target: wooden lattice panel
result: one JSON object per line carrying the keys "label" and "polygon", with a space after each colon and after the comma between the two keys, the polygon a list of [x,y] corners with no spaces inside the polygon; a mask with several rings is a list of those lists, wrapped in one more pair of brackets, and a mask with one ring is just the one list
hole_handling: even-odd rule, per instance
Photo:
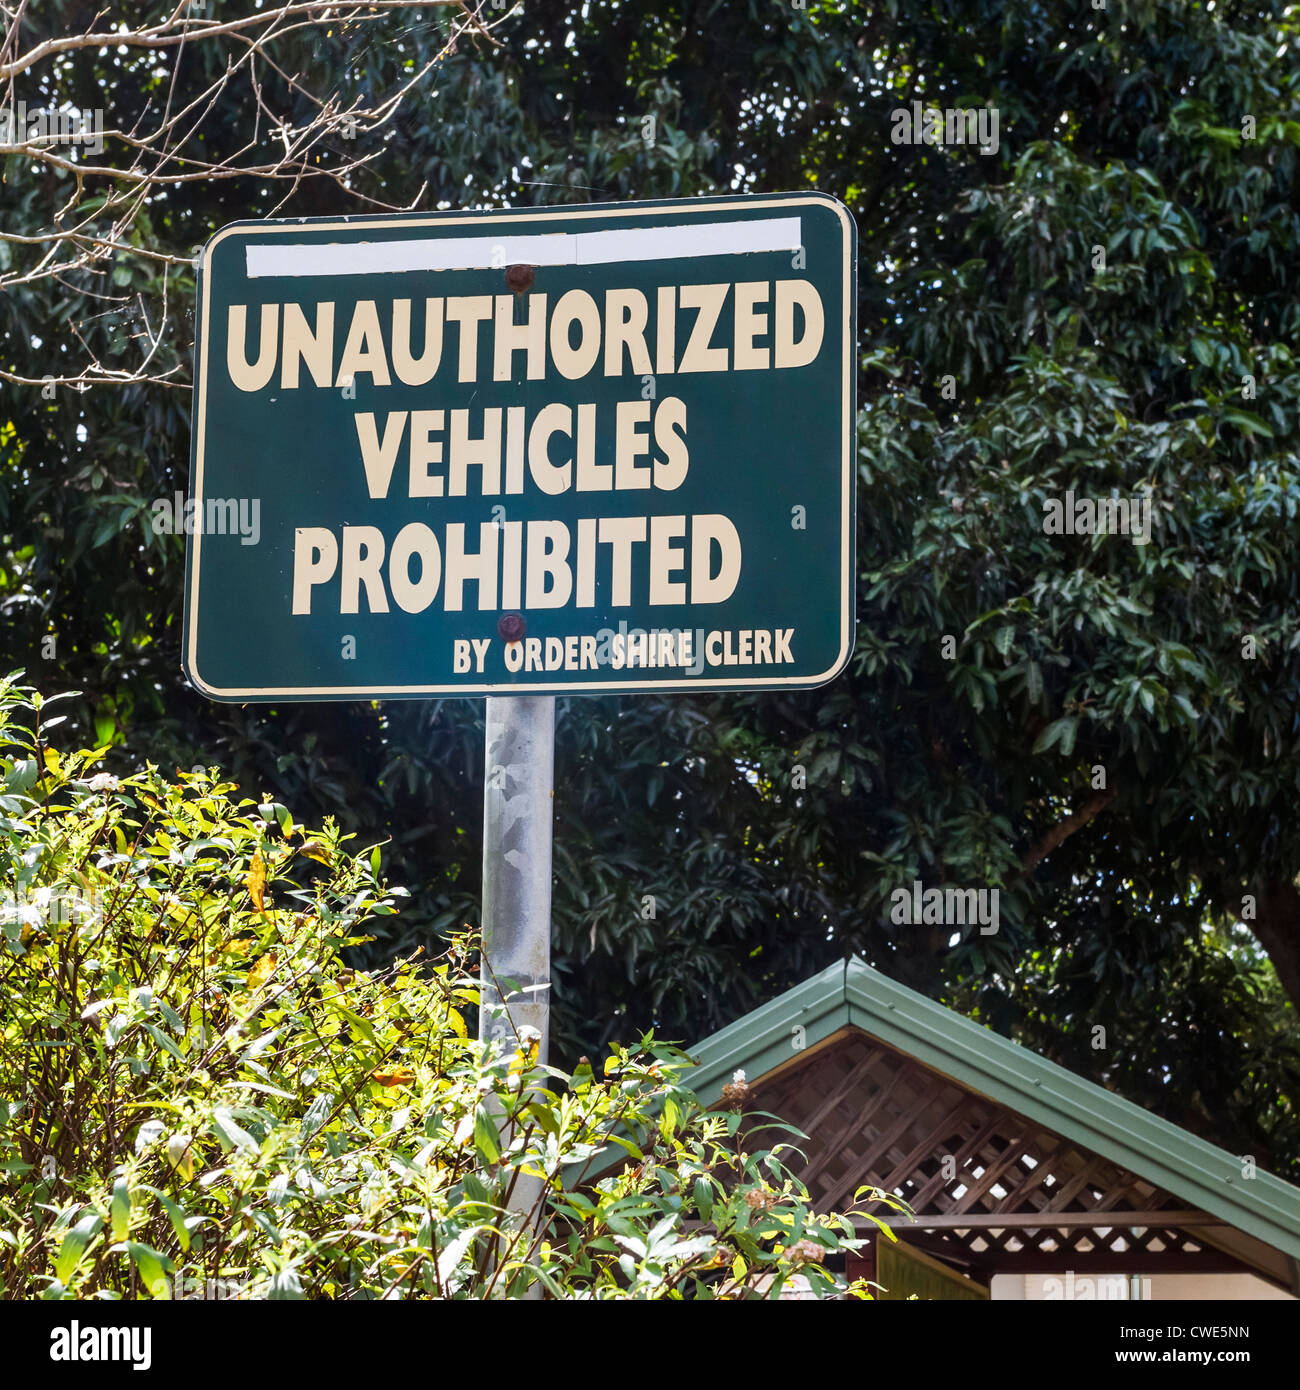
{"label": "wooden lattice panel", "polygon": [[[846,1210],[860,1187],[871,1184],[904,1199],[921,1220],[907,1231],[909,1241],[968,1272],[1061,1269],[1199,1270],[1243,1267],[1189,1230],[1157,1223],[1152,1215],[1167,1212],[1185,1221],[1204,1216],[1132,1172],[1074,1145],[1020,1115],[941,1076],[891,1048],[852,1031],[755,1086],[754,1105],[793,1124],[809,1137],[799,1142],[807,1161],[796,1166],[819,1211]],[[1121,1225],[1126,1213],[1144,1215],[1139,1227]]]}

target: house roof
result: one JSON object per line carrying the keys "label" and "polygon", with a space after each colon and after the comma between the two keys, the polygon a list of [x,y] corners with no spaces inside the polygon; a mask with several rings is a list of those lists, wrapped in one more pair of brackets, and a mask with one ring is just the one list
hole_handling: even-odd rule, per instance
{"label": "house roof", "polygon": [[751,1083],[798,1063],[808,1050],[849,1029],[857,1029],[962,1086],[1034,1121],[1072,1143],[1109,1160],[1293,1258],[1300,1259],[1300,1189],[1262,1170],[1249,1180],[1243,1176],[1241,1159],[943,1006],[892,981],[857,958],[833,965],[689,1049],[701,1065],[689,1078],[704,1103],[714,1103],[735,1070],[742,1069]]}

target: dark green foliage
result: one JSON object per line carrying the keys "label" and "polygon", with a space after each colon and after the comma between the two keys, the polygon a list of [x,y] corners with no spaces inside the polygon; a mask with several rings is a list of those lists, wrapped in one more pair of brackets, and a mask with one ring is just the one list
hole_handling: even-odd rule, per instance
{"label": "dark green foliage", "polygon": [[[1300,994],[1300,918],[1286,894],[1300,867],[1296,688],[1300,287],[1296,22],[1278,5],[959,3],[934,4],[600,3],[532,0],[494,31],[501,47],[463,40],[399,110],[360,187],[391,204],[484,206],[816,187],[845,199],[859,221],[862,336],[858,644],[850,672],[825,690],[792,696],[561,701],[557,745],[555,939],[557,1039],[565,1057],[654,1024],[664,1036],[695,1039],[849,950],[1238,1151],[1266,1153],[1282,1173],[1300,1156],[1295,998]],[[80,397],[5,385],[0,400],[0,587],[4,657],[46,685],[84,689],[76,723],[168,767],[218,759],[247,790],[391,840],[384,869],[418,892],[376,951],[388,954],[476,916],[483,714],[477,702],[230,709],[206,705],[178,676],[181,544],[143,525],[148,500],[186,486],[187,396],[163,387],[96,388]],[[141,236],[181,254],[232,218],[361,210],[324,179],[287,191],[251,181],[183,185],[152,210]],[[385,93],[442,44],[444,18],[402,13],[356,42],[339,33],[311,48],[345,92]],[[0,295],[0,365],[54,373],[72,325],[96,312],[81,281]],[[889,922],[889,891],[914,881],[1001,887],[1001,932],[962,940]],[[1155,541],[1044,535],[1043,500],[1071,488],[1092,496],[1153,491]],[[999,153],[891,144],[889,111],[916,98],[931,106],[994,105],[1000,112]],[[42,231],[64,186],[8,164],[4,230]],[[65,79],[129,110],[142,95],[109,60],[77,54]],[[230,98],[213,111],[212,141],[248,139],[249,107]],[[114,267],[159,315],[157,271],[123,256]],[[87,7],[47,0],[34,24],[65,27]],[[188,330],[173,321],[163,365],[186,362]],[[191,293],[183,272],[168,284],[173,308]],[[287,71],[308,56],[288,43]]]}

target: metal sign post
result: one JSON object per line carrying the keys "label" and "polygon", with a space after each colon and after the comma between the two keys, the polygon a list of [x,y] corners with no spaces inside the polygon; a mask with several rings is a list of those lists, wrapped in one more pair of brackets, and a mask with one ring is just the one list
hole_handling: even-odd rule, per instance
{"label": "metal sign post", "polygon": [[[486,704],[479,1039],[507,1049],[520,1048],[527,1055],[536,1040],[538,1064],[548,1061],[554,721],[554,696],[487,697]],[[507,1204],[516,1221],[526,1224],[541,1202],[543,1179],[517,1172]],[[534,1284],[528,1297],[541,1298],[541,1284]]]}
{"label": "metal sign post", "polygon": [[479,1037],[483,1040],[530,1047],[535,1029],[539,1062],[547,1061],[548,1051],[554,717],[554,696],[489,697],[486,702],[482,927],[483,940]]}
{"label": "metal sign post", "polygon": [[[200,257],[190,496],[161,504],[188,536],[183,667],[197,691],[227,703],[486,696],[481,1038],[548,1057],[554,695],[815,688],[843,671],[854,647],[856,232],[849,211],[829,196],[807,191],[616,204],[235,223],[214,235]],[[516,1212],[532,1211],[539,1190],[511,1193]]]}

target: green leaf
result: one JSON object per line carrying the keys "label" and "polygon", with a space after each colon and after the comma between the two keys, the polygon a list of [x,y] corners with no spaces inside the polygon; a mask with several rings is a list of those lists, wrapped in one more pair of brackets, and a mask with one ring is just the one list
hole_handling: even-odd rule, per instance
{"label": "green leaf", "polygon": [[1222,421],[1232,424],[1247,434],[1255,434],[1268,438],[1273,438],[1273,430],[1267,425],[1259,417],[1237,409],[1228,409],[1223,412]]}
{"label": "green leaf", "polygon": [[295,1270],[282,1270],[272,1277],[267,1294],[268,1301],[305,1301],[306,1296],[303,1290],[300,1277]]}
{"label": "green leaf", "polygon": [[1035,742],[1032,753],[1044,752],[1059,744],[1062,752],[1067,755],[1073,751],[1077,729],[1078,720],[1070,715],[1056,720],[1046,727]]}
{"label": "green leaf", "polygon": [[228,1109],[218,1108],[213,1111],[212,1127],[225,1150],[236,1149],[256,1150],[259,1146],[253,1136],[236,1122]]}
{"label": "green leaf", "polygon": [[499,1136],[495,1122],[484,1106],[479,1106],[475,1117],[474,1130],[474,1139],[475,1147],[486,1163],[495,1164],[500,1158]]}
{"label": "green leaf", "polygon": [[17,759],[12,768],[6,776],[3,785],[6,792],[22,794],[30,790],[39,778],[39,770],[36,759]]}
{"label": "green leaf", "polygon": [[188,1252],[191,1242],[191,1230],[207,1218],[190,1218],[185,1209],[157,1188],[149,1187],[144,1189],[155,1197],[163,1207],[171,1222],[181,1248],[183,1252]]}
{"label": "green leaf", "polygon": [[475,1239],[484,1228],[480,1226],[472,1226],[458,1233],[439,1253],[437,1259],[437,1272],[440,1283],[445,1285],[457,1269]]}
{"label": "green leaf", "polygon": [[173,1262],[166,1256],[149,1246],[137,1241],[127,1241],[126,1246],[128,1255],[140,1275],[141,1281],[152,1297],[168,1297],[166,1273],[175,1268]]}
{"label": "green leaf", "polygon": [[487,1205],[494,1205],[492,1193],[475,1173],[466,1173],[462,1181],[463,1190],[467,1199],[475,1203]]}
{"label": "green leaf", "polygon": [[356,1032],[369,1043],[375,1044],[375,1035],[373,1027],[365,1018],[340,1004],[336,999],[329,999],[327,1004],[341,1015]]}
{"label": "green leaf", "polygon": [[55,1275],[60,1282],[66,1284],[91,1238],[103,1227],[103,1220],[96,1214],[92,1213],[81,1218],[64,1236],[55,1264]]}
{"label": "green leaf", "polygon": [[713,1190],[708,1180],[701,1176],[695,1179],[693,1187],[693,1193],[696,1206],[703,1220],[707,1222],[711,1220],[713,1205]]}
{"label": "green leaf", "polygon": [[117,1178],[114,1184],[110,1207],[111,1234],[114,1241],[120,1241],[126,1238],[129,1228],[131,1209],[131,1200],[126,1177],[122,1176]]}
{"label": "green leaf", "polygon": [[150,1023],[144,1023],[143,1026],[145,1030],[157,1043],[178,1060],[182,1062],[186,1060],[184,1055],[174,1041],[160,1029]]}

